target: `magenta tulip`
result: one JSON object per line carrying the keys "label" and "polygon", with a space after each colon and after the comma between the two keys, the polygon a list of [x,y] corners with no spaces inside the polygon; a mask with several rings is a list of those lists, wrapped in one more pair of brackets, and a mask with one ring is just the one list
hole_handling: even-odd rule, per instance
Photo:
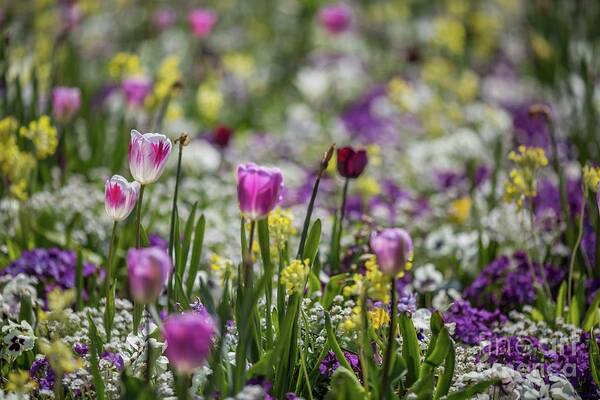
{"label": "magenta tulip", "polygon": [[142,185],[145,185],[157,181],[161,175],[166,165],[167,160],[172,148],[171,141],[164,135],[156,133],[147,133],[143,135],[136,130],[132,130],[128,154],[129,165],[131,173],[134,179]]}
{"label": "magenta tulip", "polygon": [[126,219],[130,214],[134,208],[136,203],[140,188],[140,184],[137,182],[129,182],[123,177],[119,175],[115,175],[105,182],[105,209],[107,214],[115,221],[121,221]]}
{"label": "magenta tulip", "polygon": [[132,77],[124,80],[121,85],[127,104],[131,106],[139,106],[143,105],[146,98],[152,91],[152,81],[145,77]]}
{"label": "magenta tulip", "polygon": [[404,269],[412,256],[413,250],[413,245],[412,240],[408,232],[399,228],[389,228],[377,233],[373,233],[371,237],[370,244],[372,250],[375,254],[377,258],[377,262],[382,272],[389,275],[394,276]]}
{"label": "magenta tulip", "polygon": [[178,373],[186,374],[190,374],[206,360],[210,353],[216,329],[212,318],[206,313],[198,313],[191,311],[186,313],[169,316],[166,320],[163,327],[163,334],[167,345],[166,354],[169,361]]}
{"label": "magenta tulip", "polygon": [[158,247],[139,248],[133,248],[128,251],[127,258],[128,274],[130,290],[133,300],[142,304],[150,304],[157,300],[166,284],[172,269],[172,264],[171,259],[164,248]]}
{"label": "magenta tulip", "polygon": [[239,165],[237,169],[237,185],[239,206],[242,213],[245,217],[253,221],[261,219],[268,215],[276,206],[281,199],[281,191],[283,187],[283,175],[279,169],[259,166],[253,163],[249,163],[244,165]]}
{"label": "magenta tulip", "polygon": [[350,27],[352,16],[352,9],[346,4],[341,3],[324,7],[319,13],[319,20],[322,26],[331,34],[337,34],[346,30]]}
{"label": "magenta tulip", "polygon": [[70,121],[80,108],[81,106],[81,92],[79,88],[73,87],[55,87],[52,92],[52,107],[55,118],[60,121]]}
{"label": "magenta tulip", "polygon": [[202,39],[209,35],[212,31],[217,22],[217,15],[213,11],[208,9],[199,8],[190,12],[188,16],[188,20],[191,29],[195,37],[199,39]]}

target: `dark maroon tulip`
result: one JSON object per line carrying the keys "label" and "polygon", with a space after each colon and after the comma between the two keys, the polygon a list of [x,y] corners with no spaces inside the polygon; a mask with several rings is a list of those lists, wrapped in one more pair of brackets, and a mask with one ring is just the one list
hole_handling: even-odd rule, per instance
{"label": "dark maroon tulip", "polygon": [[367,164],[367,154],[365,150],[359,150],[355,151],[353,148],[349,147],[338,148],[337,153],[337,168],[340,175],[346,178],[356,178],[360,176],[364,170]]}
{"label": "dark maroon tulip", "polygon": [[226,148],[230,141],[233,134],[233,130],[229,127],[225,125],[218,125],[213,132],[213,143],[221,148]]}

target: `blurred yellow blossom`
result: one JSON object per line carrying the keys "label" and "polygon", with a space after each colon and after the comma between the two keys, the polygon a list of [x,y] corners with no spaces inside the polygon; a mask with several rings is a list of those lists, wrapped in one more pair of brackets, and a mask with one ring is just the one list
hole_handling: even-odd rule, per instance
{"label": "blurred yellow blossom", "polygon": [[270,214],[268,218],[269,230],[270,236],[274,239],[275,243],[278,248],[282,247],[289,237],[296,234],[296,230],[293,226],[293,215],[290,211],[282,209],[278,207],[272,212]]}
{"label": "blurred yellow blossom", "polygon": [[255,65],[254,60],[251,55],[245,53],[237,52],[231,52],[233,53],[228,53],[223,56],[223,64],[226,69],[241,79],[247,79],[251,77],[255,71]]}
{"label": "blurred yellow blossom", "polygon": [[310,270],[308,258],[303,261],[295,259],[286,267],[281,271],[281,282],[286,288],[287,294],[301,293],[303,289]]}
{"label": "blurred yellow blossom", "polygon": [[544,37],[537,33],[532,33],[530,37],[530,41],[532,49],[536,56],[543,60],[547,60],[553,56],[553,50],[551,45]]}
{"label": "blurred yellow blossom", "polygon": [[466,30],[464,25],[458,18],[444,17],[438,17],[434,23],[434,34],[432,38],[433,43],[453,55],[460,55],[464,52],[466,37]]}
{"label": "blurred yellow blossom", "polygon": [[453,220],[461,224],[467,221],[470,215],[472,205],[472,201],[469,196],[465,196],[451,202],[450,207],[450,215]]}
{"label": "blurred yellow blossom", "polygon": [[29,139],[33,142],[35,149],[35,154],[38,159],[44,159],[55,153],[58,143],[58,137],[56,128],[52,126],[50,117],[43,115],[37,120],[31,121],[27,127],[21,127],[19,131],[20,135]]}
{"label": "blurred yellow blossom", "polygon": [[373,196],[377,195],[381,192],[381,188],[378,181],[374,178],[369,176],[360,176],[356,181],[355,187],[358,192],[363,198],[368,199]]}
{"label": "blurred yellow blossom", "polygon": [[455,91],[460,100],[464,102],[469,102],[473,100],[476,96],[478,92],[479,86],[479,80],[477,76],[473,71],[469,70],[464,70],[461,74],[457,82],[456,81]]}
{"label": "blurred yellow blossom", "polygon": [[599,187],[600,183],[600,167],[593,167],[587,165],[583,167],[582,172],[583,178],[583,182],[586,188],[594,192],[598,192]]}
{"label": "blurred yellow blossom", "polygon": [[37,386],[37,382],[31,379],[29,372],[25,370],[20,370],[16,371],[10,372],[6,386],[6,389],[10,392],[14,392],[22,394],[26,394],[34,390]]}
{"label": "blurred yellow blossom", "polygon": [[389,324],[390,320],[390,316],[386,309],[380,307],[376,307],[368,312],[368,319],[370,323],[374,329],[378,329]]}
{"label": "blurred yellow blossom", "polygon": [[54,288],[48,295],[48,309],[51,311],[60,311],[64,310],[70,306],[74,302],[76,294],[74,289],[62,290],[58,288]]}
{"label": "blurred yellow blossom", "polygon": [[504,200],[509,203],[514,202],[520,210],[523,207],[525,198],[534,198],[537,194],[537,187],[536,176],[539,169],[547,165],[548,163],[544,150],[538,147],[533,147],[519,146],[518,152],[512,151],[509,155],[509,159],[515,163],[517,167],[510,171],[509,178],[505,183],[504,188]]}
{"label": "blurred yellow blossom", "polygon": [[138,55],[130,53],[123,52],[119,52],[113,57],[109,63],[108,68],[110,76],[115,79],[120,79],[127,76],[141,74],[143,71],[140,59]]}
{"label": "blurred yellow blossom", "polygon": [[63,341],[59,340],[53,341],[51,343],[45,340],[40,340],[38,345],[41,353],[45,355],[49,362],[51,367],[59,377],[66,373],[71,373],[83,367],[83,359],[74,356],[71,350]]}
{"label": "blurred yellow blossom", "polygon": [[224,102],[223,97],[216,83],[210,81],[201,85],[198,89],[196,100],[199,112],[208,120],[213,121],[217,119]]}

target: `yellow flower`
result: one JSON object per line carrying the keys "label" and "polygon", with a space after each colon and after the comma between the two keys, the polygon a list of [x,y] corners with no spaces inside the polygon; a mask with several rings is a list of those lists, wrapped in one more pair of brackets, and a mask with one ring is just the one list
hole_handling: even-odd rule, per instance
{"label": "yellow flower", "polygon": [[27,181],[24,179],[19,179],[19,180],[11,183],[10,188],[10,192],[12,196],[18,200],[23,201],[27,200],[28,197],[27,192]]}
{"label": "yellow flower", "polygon": [[375,329],[379,329],[380,327],[388,325],[390,321],[390,316],[388,312],[382,308],[377,307],[367,313],[369,321],[374,328]]}
{"label": "yellow flower", "polygon": [[255,65],[254,60],[251,55],[243,53],[237,52],[229,53],[223,56],[223,63],[226,69],[241,79],[246,79],[250,78],[253,74],[255,70]]}
{"label": "yellow flower", "polygon": [[504,189],[504,200],[509,203],[513,202],[517,205],[518,209],[522,208],[525,199],[537,196],[537,187],[536,176],[539,169],[547,165],[548,161],[543,148],[520,146],[517,152],[511,152],[508,158],[516,164],[516,168],[510,171],[509,179],[505,182]]}
{"label": "yellow flower", "polygon": [[109,74],[112,78],[116,79],[120,79],[127,76],[140,74],[144,71],[141,66],[141,62],[139,56],[131,53],[119,52],[110,61],[108,66]]}
{"label": "yellow flower", "polygon": [[403,79],[398,77],[391,79],[387,86],[390,100],[399,107],[403,111],[412,112],[416,112],[415,102],[413,101],[414,91],[410,83]]}
{"label": "yellow flower", "polygon": [[459,98],[464,102],[468,102],[473,100],[478,93],[479,85],[479,81],[477,75],[473,71],[469,70],[463,71],[458,80],[455,87],[455,91]]}
{"label": "yellow flower", "polygon": [[368,176],[360,176],[356,181],[356,188],[359,193],[365,198],[369,198],[378,194],[381,192],[381,188],[377,180],[372,177]]}
{"label": "yellow flower", "polygon": [[164,59],[159,67],[156,77],[156,81],[153,94],[158,102],[164,100],[167,96],[171,94],[175,84],[181,80],[181,72],[179,68],[180,58],[177,56],[171,55]]}
{"label": "yellow flower", "polygon": [[58,137],[56,128],[51,125],[50,117],[43,115],[37,120],[31,121],[27,127],[21,127],[19,131],[20,135],[29,139],[33,142],[35,149],[36,157],[39,159],[44,159],[55,153],[58,143]]}
{"label": "yellow flower", "polygon": [[553,56],[553,50],[551,45],[544,37],[537,33],[533,33],[530,37],[531,46],[533,51],[540,59],[547,60]]}
{"label": "yellow flower", "polygon": [[227,273],[232,274],[235,270],[233,267],[233,263],[231,260],[221,257],[216,254],[212,254],[210,258],[210,268],[222,281],[225,277]]}
{"label": "yellow flower", "polygon": [[6,389],[10,392],[14,392],[18,393],[23,394],[29,393],[37,387],[37,383],[33,380],[31,378],[28,371],[22,370],[14,371],[9,373]]}
{"label": "yellow flower", "polygon": [[518,153],[513,151],[509,152],[509,160],[513,161],[522,168],[526,168],[533,169],[543,167],[548,165],[548,160],[543,149],[539,147],[529,147],[522,145],[518,149]]}
{"label": "yellow flower", "polygon": [[74,289],[62,290],[58,288],[54,288],[48,295],[48,307],[50,311],[61,311],[65,309],[71,305],[75,299],[76,294]]}
{"label": "yellow flower", "polygon": [[352,308],[352,314],[343,320],[340,325],[341,329],[346,332],[351,332],[356,330],[360,328],[361,324],[360,315],[360,309],[362,308],[358,305]]}
{"label": "yellow flower", "polygon": [[452,219],[461,224],[467,221],[470,215],[470,211],[472,206],[472,201],[469,196],[465,196],[453,201],[450,206],[450,215]]}
{"label": "yellow flower", "polygon": [[584,184],[586,188],[594,192],[598,192],[599,187],[600,183],[600,167],[592,167],[587,165],[584,166],[582,171],[583,179]]}
{"label": "yellow flower", "polygon": [[434,35],[432,39],[434,44],[454,55],[461,55],[464,51],[466,36],[466,30],[463,24],[459,19],[448,17],[439,17],[434,23]]}
{"label": "yellow flower", "polygon": [[291,261],[290,265],[284,268],[281,273],[281,282],[286,288],[287,294],[301,293],[303,289],[310,270],[309,265],[309,258],[302,261],[296,259]]}
{"label": "yellow flower", "polygon": [[217,119],[224,102],[223,96],[215,83],[208,82],[201,85],[198,89],[196,100],[198,109],[205,118],[212,121]]}
{"label": "yellow flower", "polygon": [[45,340],[39,340],[39,349],[47,358],[52,368],[56,372],[59,377],[66,373],[71,373],[83,367],[83,360],[74,356],[72,352],[68,346],[60,340],[53,341],[51,343]]}
{"label": "yellow flower", "polygon": [[269,231],[270,235],[274,240],[277,247],[281,247],[287,241],[289,237],[296,234],[296,230],[293,226],[293,215],[290,211],[284,210],[278,207],[268,216]]}

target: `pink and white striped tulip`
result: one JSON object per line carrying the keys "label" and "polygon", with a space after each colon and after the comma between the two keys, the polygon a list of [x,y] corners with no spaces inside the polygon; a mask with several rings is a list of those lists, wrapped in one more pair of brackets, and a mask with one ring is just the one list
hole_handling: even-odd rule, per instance
{"label": "pink and white striped tulip", "polygon": [[142,134],[136,130],[132,130],[128,154],[128,159],[131,173],[134,179],[142,185],[150,184],[157,181],[164,170],[169,155],[172,149],[172,142],[164,135],[156,133],[150,133]]}
{"label": "pink and white striped tulip", "polygon": [[133,210],[135,206],[140,188],[140,184],[134,181],[130,183],[123,177],[119,175],[115,175],[106,181],[105,186],[105,209],[107,214],[115,221],[121,221],[127,218]]}
{"label": "pink and white striped tulip", "polygon": [[283,187],[283,175],[279,169],[259,166],[253,163],[243,164],[237,167],[237,186],[239,206],[242,213],[245,217],[253,221],[261,219],[268,215],[276,206],[281,199],[281,191]]}

